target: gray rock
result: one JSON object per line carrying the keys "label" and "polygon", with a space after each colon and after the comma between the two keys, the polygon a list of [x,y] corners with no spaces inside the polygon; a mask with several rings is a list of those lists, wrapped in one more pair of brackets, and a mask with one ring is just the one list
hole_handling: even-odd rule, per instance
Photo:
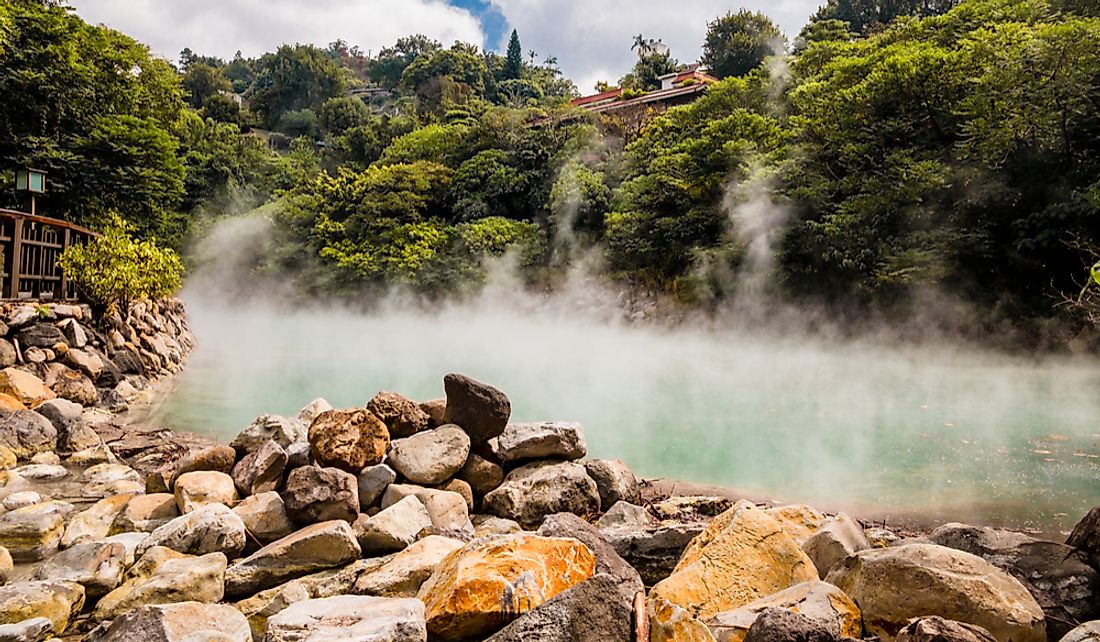
{"label": "gray rock", "polygon": [[268,441],[257,449],[250,452],[233,467],[231,475],[238,490],[244,496],[277,490],[282,480],[282,476],[289,458],[283,448],[273,441]]}
{"label": "gray rock", "polygon": [[32,481],[54,481],[62,479],[69,476],[69,471],[64,467],[60,465],[46,464],[29,464],[12,469],[11,472],[24,479]]}
{"label": "gray rock", "polygon": [[258,541],[264,544],[272,542],[288,535],[293,531],[293,525],[288,517],[282,497],[277,492],[272,491],[249,496],[232,509],[241,519],[248,533]]}
{"label": "gray rock", "polygon": [[322,468],[315,466],[305,466],[293,470],[289,476],[283,493],[283,497],[287,513],[295,524],[305,525],[337,519],[353,523],[359,514],[358,486],[356,477],[336,468]]}
{"label": "gray rock", "polygon": [[605,574],[614,580],[625,605],[632,605],[637,594],[644,591],[644,585],[638,572],[620,556],[597,529],[586,521],[570,513],[562,513],[547,516],[536,534],[547,537],[573,538],[581,541],[591,550],[596,559],[596,573]]}
{"label": "gray rock", "polygon": [[446,425],[433,430],[418,433],[410,437],[392,441],[387,456],[387,463],[396,471],[413,483],[427,485],[440,484],[454,476],[464,466],[470,451],[470,439],[461,427],[454,425]]}
{"label": "gray rock", "polygon": [[15,335],[21,346],[27,347],[50,348],[59,343],[64,343],[65,339],[64,335],[55,325],[48,323],[39,323],[21,328]]}
{"label": "gray rock", "polygon": [[1095,621],[1085,623],[1078,626],[1069,632],[1060,642],[1100,642],[1100,620],[1093,620]]}
{"label": "gray rock", "polygon": [[423,603],[415,599],[392,599],[375,597],[344,595],[340,596],[302,601],[292,605],[269,619],[264,642],[286,642],[338,640],[359,640],[365,642],[427,642],[427,634]]}
{"label": "gray rock", "polygon": [[479,446],[500,435],[506,427],[511,414],[511,405],[506,395],[498,389],[460,374],[449,374],[444,377],[444,385],[447,401],[444,423],[460,425],[471,438],[472,447]]}
{"label": "gray rock", "polygon": [[838,638],[836,634],[818,623],[796,612],[780,607],[773,607],[765,610],[758,616],[744,638],[745,642],[837,642]]}
{"label": "gray rock", "polygon": [[36,407],[35,411],[49,420],[59,434],[80,421],[83,407],[79,404],[63,399],[53,399],[45,402]]}
{"label": "gray rock", "polygon": [[563,592],[524,614],[487,639],[487,642],[630,642],[633,638],[632,607],[621,599],[616,581],[607,575],[600,574]]}
{"label": "gray rock", "polygon": [[540,459],[559,458],[573,461],[582,458],[588,453],[582,427],[579,423],[561,422],[540,422],[509,424],[500,436],[490,443],[496,456],[505,462]]}
{"label": "gray rock", "polygon": [[308,428],[315,418],[323,413],[334,409],[328,401],[323,398],[317,398],[312,401],[301,409],[296,416],[299,421]]}
{"label": "gray rock", "polygon": [[412,485],[391,484],[384,493],[381,504],[383,509],[390,507],[408,496],[415,496],[427,509],[434,531],[442,534],[472,533],[473,528],[469,518],[468,504],[460,494],[448,491],[424,488]]}
{"label": "gray rock", "polygon": [[720,612],[703,621],[718,642],[732,642],[742,640],[760,614],[770,608],[782,608],[796,612],[817,624],[818,628],[826,629],[835,636],[853,635],[858,637],[862,632],[862,622],[858,606],[837,587],[819,580],[803,582],[730,610]]}
{"label": "gray rock", "polygon": [[670,575],[690,541],[704,530],[705,523],[665,523],[657,525],[642,527],[629,526],[601,529],[603,535],[619,555],[638,571],[647,586],[653,586]]}
{"label": "gray rock", "polygon": [[230,606],[197,602],[179,602],[170,604],[142,606],[116,619],[107,628],[95,631],[89,635],[86,642],[253,642],[248,622],[241,612]]}
{"label": "gray rock", "polygon": [[471,453],[463,467],[457,474],[458,478],[468,483],[476,496],[481,497],[498,488],[503,482],[505,475],[501,465],[476,453]]}
{"label": "gray rock", "polygon": [[734,502],[728,498],[719,496],[675,496],[653,504],[649,508],[650,512],[659,520],[668,520],[687,521],[715,517],[732,509]]}
{"label": "gray rock", "polygon": [[896,642],[998,642],[986,629],[979,626],[945,619],[938,616],[927,616],[913,620],[897,634]]}
{"label": "gray rock", "polygon": [[845,514],[841,513],[822,524],[802,545],[802,549],[815,565],[818,571],[820,579],[824,579],[833,566],[848,556],[871,547],[861,526]]}
{"label": "gray rock", "polygon": [[221,552],[231,559],[240,554],[246,545],[246,530],[242,519],[224,504],[209,504],[172,520],[154,530],[138,547],[137,555],[141,556],[149,549],[155,546],[161,546],[183,553],[193,555],[204,555],[215,552]]}
{"label": "gray rock", "polygon": [[48,618],[38,617],[19,622],[0,625],[0,642],[45,642],[53,637],[53,624]]}
{"label": "gray rock", "polygon": [[250,452],[261,447],[269,441],[274,441],[285,450],[292,444],[308,441],[308,428],[304,423],[295,418],[289,418],[276,415],[265,414],[258,417],[235,437],[230,446],[240,452]]}
{"label": "gray rock", "polygon": [[1064,544],[1035,539],[1025,534],[953,523],[936,528],[929,537],[932,542],[976,555],[1011,574],[1025,586],[1042,608],[1046,617],[1048,634],[1053,639],[1060,638],[1071,630],[1076,622],[1092,619],[1098,614],[1097,601],[1100,597],[1100,574],[1085,562],[1084,556],[1072,547]]}
{"label": "gray rock", "polygon": [[166,524],[180,515],[174,496],[168,493],[153,493],[144,495],[136,495],[126,505],[115,519],[111,527],[111,532],[117,533],[134,532],[149,533]]}
{"label": "gray rock", "polygon": [[103,373],[105,366],[102,358],[93,350],[85,350],[73,349],[65,353],[63,360],[65,364],[89,378],[89,380],[94,382]]}
{"label": "gray rock", "polygon": [[279,585],[288,580],[311,573],[343,565],[358,559],[361,551],[352,528],[346,521],[334,520],[309,526],[270,544],[228,568],[225,579],[225,593],[233,598],[248,595]]}
{"label": "gray rock", "polygon": [[32,306],[22,305],[11,310],[6,319],[6,324],[11,329],[18,329],[24,327],[40,318],[36,311]]}
{"label": "gray rock", "polygon": [[377,502],[388,486],[396,481],[396,473],[388,466],[384,464],[378,464],[363,469],[357,476],[358,491],[361,511],[365,512]]}
{"label": "gray rock", "polygon": [[475,528],[474,535],[475,538],[513,534],[522,532],[522,528],[518,523],[513,520],[487,515],[476,515],[470,518]]}
{"label": "gray rock", "polygon": [[517,521],[526,528],[537,528],[546,515],[563,512],[568,512],[586,518],[598,513],[600,504],[599,494],[595,483],[587,474],[583,466],[573,463],[556,463],[535,462],[512,471],[499,488],[486,495],[484,499],[485,510],[492,514]]}
{"label": "gray rock", "polygon": [[41,452],[51,452],[56,449],[58,433],[49,419],[31,410],[19,410],[11,412],[0,411],[0,444],[9,448],[19,457],[29,457]]}
{"label": "gray rock", "polygon": [[610,509],[617,503],[621,501],[637,504],[641,502],[640,486],[636,477],[627,465],[621,461],[615,460],[593,460],[585,462],[586,472],[596,483],[600,495],[602,512]]}
{"label": "gray rock", "polygon": [[656,525],[657,521],[648,511],[645,507],[624,501],[619,501],[604,513],[596,523],[601,530],[611,528],[643,528]]}
{"label": "gray rock", "polygon": [[1089,511],[1075,526],[1065,543],[1082,551],[1093,567],[1100,570],[1100,505]]}
{"label": "gray rock", "polygon": [[364,573],[356,580],[354,592],[358,594],[394,598],[406,598],[417,597],[422,586],[433,574],[445,558],[465,545],[461,541],[446,537],[431,535],[416,542],[404,550],[390,557],[379,567]]}
{"label": "gray rock", "polygon": [[383,554],[403,550],[416,541],[421,534],[432,528],[432,522],[427,510],[416,496],[408,496],[373,516],[361,515],[352,526],[364,554]]}
{"label": "gray rock", "polygon": [[77,583],[83,586],[88,597],[93,598],[101,597],[117,587],[121,580],[126,558],[126,549],[121,543],[93,542],[76,545],[62,551],[45,561],[35,572],[34,579],[41,580],[57,580]]}
{"label": "gray rock", "polygon": [[5,368],[13,366],[18,362],[18,355],[14,346],[8,339],[0,339],[0,368]]}
{"label": "gray rock", "polygon": [[[95,617],[102,620],[114,619],[147,605],[166,604],[188,601],[193,601],[211,604],[221,601],[224,596],[224,584],[227,560],[223,553],[213,553],[199,557],[186,556],[172,557],[162,554],[167,549],[152,549],[135,567],[150,566],[137,573],[131,568],[129,579],[101,599],[96,606]],[[158,561],[150,562],[151,557],[159,557]]]}
{"label": "gray rock", "polygon": [[65,338],[66,343],[73,348],[82,348],[88,344],[88,337],[83,327],[74,319],[69,318],[64,320],[57,324]]}

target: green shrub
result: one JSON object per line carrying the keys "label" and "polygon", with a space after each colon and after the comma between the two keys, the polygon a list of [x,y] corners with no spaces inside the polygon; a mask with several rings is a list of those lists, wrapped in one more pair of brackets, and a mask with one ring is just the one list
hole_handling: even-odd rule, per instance
{"label": "green shrub", "polygon": [[103,235],[83,245],[70,246],[60,257],[59,263],[69,278],[77,284],[81,294],[95,308],[102,312],[115,307],[123,316],[128,312],[132,303],[144,299],[159,299],[173,295],[182,285],[183,266],[178,255],[170,249],[158,246],[154,240],[137,240],[130,236],[132,226],[115,213]]}

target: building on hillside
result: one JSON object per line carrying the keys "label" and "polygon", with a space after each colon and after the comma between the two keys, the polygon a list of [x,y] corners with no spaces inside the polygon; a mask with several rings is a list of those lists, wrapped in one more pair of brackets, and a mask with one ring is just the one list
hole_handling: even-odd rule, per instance
{"label": "building on hillside", "polygon": [[704,71],[700,65],[694,64],[683,70],[660,77],[662,85],[660,89],[637,96],[631,97],[619,88],[596,94],[571,100],[571,105],[596,113],[606,113],[641,109],[663,111],[667,108],[692,102],[702,95],[717,79]]}

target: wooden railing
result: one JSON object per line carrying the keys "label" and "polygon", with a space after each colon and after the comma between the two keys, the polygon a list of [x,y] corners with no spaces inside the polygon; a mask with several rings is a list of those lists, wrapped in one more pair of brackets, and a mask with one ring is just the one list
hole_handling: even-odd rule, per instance
{"label": "wooden railing", "polygon": [[83,243],[99,235],[88,229],[65,221],[12,210],[0,209],[0,251],[2,259],[3,272],[0,276],[2,283],[2,299],[24,299],[29,298],[58,301],[75,300],[77,296],[75,285],[67,280],[58,263],[59,254],[72,245]]}

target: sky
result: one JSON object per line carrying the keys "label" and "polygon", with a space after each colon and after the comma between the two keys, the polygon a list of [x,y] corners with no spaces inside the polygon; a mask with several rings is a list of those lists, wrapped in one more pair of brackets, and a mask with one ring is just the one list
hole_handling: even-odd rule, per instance
{"label": "sky", "polygon": [[256,56],[286,43],[308,43],[324,46],[338,38],[372,53],[406,35],[422,33],[448,44],[456,40],[476,43],[492,50],[503,50],[513,27],[519,32],[525,53],[532,50],[556,57],[563,71],[586,94],[598,80],[616,81],[631,68],[635,55],[630,49],[635,35],[663,39],[680,62],[692,62],[699,58],[707,22],[743,5],[767,13],[792,39],[823,0],[746,0],[733,4],[722,0],[406,0],[68,0],[79,15],[90,22],[106,24],[148,44],[156,55],[175,60],[182,49],[189,48],[200,54],[230,58],[239,50],[246,56]]}

